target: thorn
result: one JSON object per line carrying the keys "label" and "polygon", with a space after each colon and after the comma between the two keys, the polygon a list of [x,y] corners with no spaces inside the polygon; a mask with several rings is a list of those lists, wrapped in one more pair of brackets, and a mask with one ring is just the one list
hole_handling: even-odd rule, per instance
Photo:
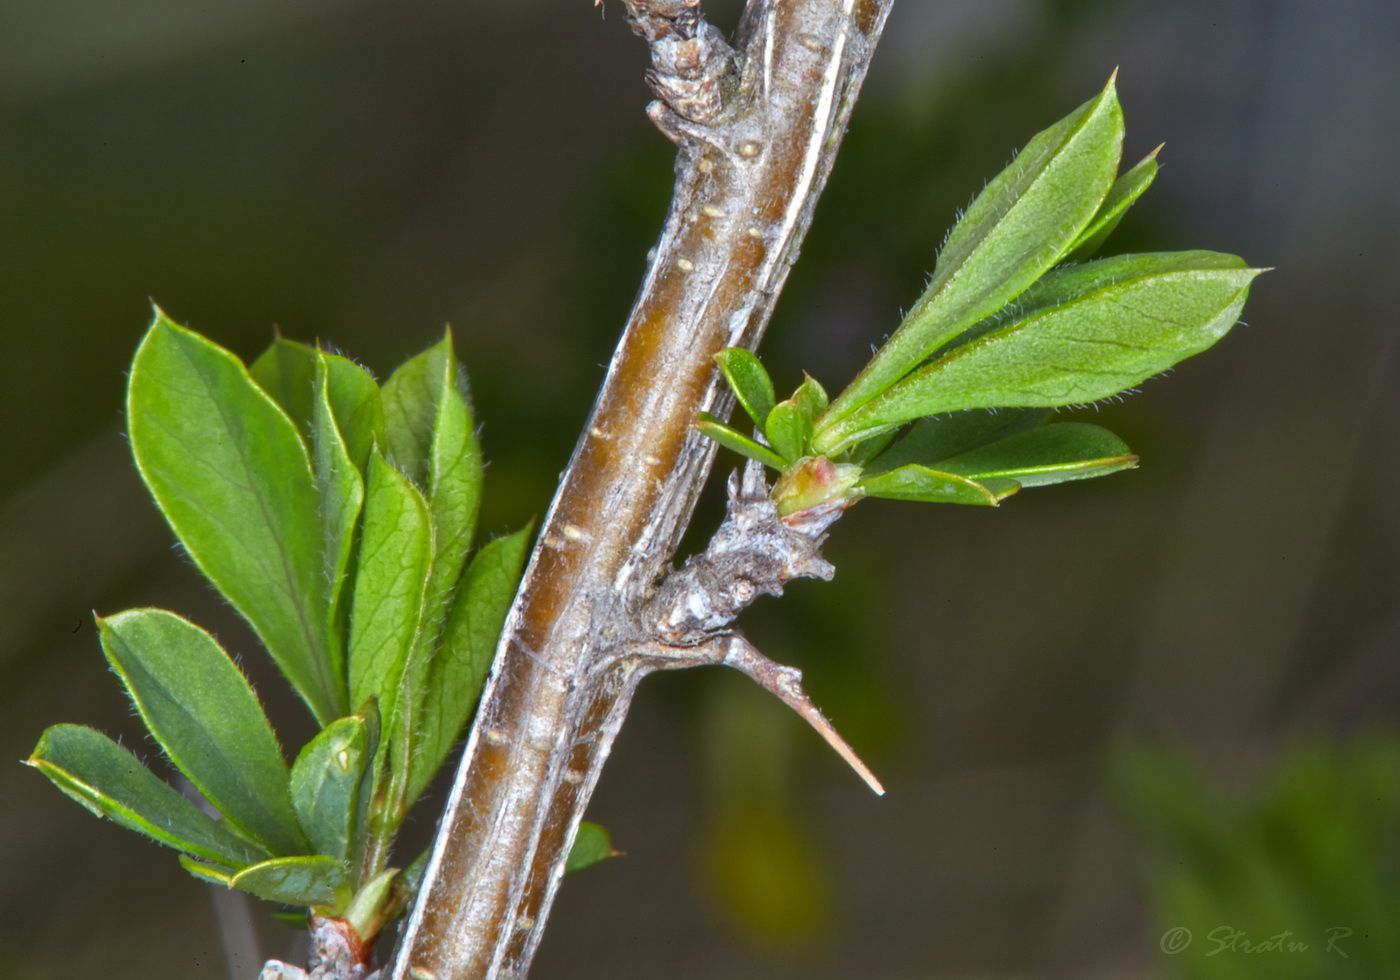
{"label": "thorn", "polygon": [[739,634],[730,634],[720,639],[728,646],[722,663],[743,672],[765,690],[777,697],[809,723],[878,796],[883,796],[886,791],[879,780],[811,701],[801,686],[801,670],[779,664],[766,657]]}

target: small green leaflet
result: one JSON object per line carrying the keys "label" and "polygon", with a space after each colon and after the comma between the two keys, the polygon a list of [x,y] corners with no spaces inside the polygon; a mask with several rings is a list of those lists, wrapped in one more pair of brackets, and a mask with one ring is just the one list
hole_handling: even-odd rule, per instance
{"label": "small green leaflet", "polygon": [[216,821],[152,773],[127,750],[92,728],[74,725],[55,725],[46,730],[27,764],[43,773],[62,791],[96,814],[189,855],[232,867],[240,867],[271,857],[265,849]]}
{"label": "small green leaflet", "polygon": [[138,608],[99,620],[100,637],[111,666],[126,687],[145,724],[173,764],[235,826],[276,854],[302,854],[309,848],[294,815],[288,789],[289,774],[281,750],[252,689],[231,659],[206,632],[168,611]]}
{"label": "small green leaflet", "polygon": [[349,874],[343,862],[324,855],[307,855],[272,859],[242,870],[228,880],[229,887],[241,889],[262,898],[284,904],[314,907],[339,905],[348,898]]}
{"label": "small green leaflet", "polygon": [[345,860],[357,831],[357,819],[360,812],[359,797],[369,759],[369,736],[364,719],[352,716],[338,720],[325,728],[303,748],[291,770],[290,783],[292,800],[298,821],[316,852]]}
{"label": "small green leaflet", "polygon": [[579,826],[575,840],[566,863],[566,872],[574,872],[588,868],[620,853],[613,849],[609,833],[603,826],[583,820]]}
{"label": "small green leaflet", "polygon": [[716,417],[706,412],[701,412],[695,425],[696,429],[717,443],[742,455],[780,470],[787,466],[787,461],[771,449],[742,434],[731,428]]}
{"label": "small green leaflet", "polygon": [[996,479],[1012,479],[1022,487],[1040,486],[1100,476],[1137,466],[1137,457],[1132,455],[1127,445],[1106,429],[1085,423],[1068,422],[1049,425],[1016,434],[936,463],[937,468],[947,473],[965,476],[984,484]]}
{"label": "small green leaflet", "polygon": [[1118,178],[1113,185],[1098,212],[1072,245],[1064,258],[1068,261],[1080,261],[1090,258],[1099,248],[1117,226],[1127,211],[1153,183],[1158,172],[1157,155],[1161,148],[1160,144],[1152,153]]}
{"label": "small green leaflet", "polygon": [[856,484],[856,489],[867,496],[903,500],[970,505],[996,506],[1000,500],[1016,492],[1020,487],[1015,481],[1003,479],[980,481],[915,464],[908,464],[893,470],[863,479]]}
{"label": "small green leaflet", "polygon": [[744,348],[726,348],[714,357],[723,374],[741,405],[759,429],[763,431],[776,400],[774,386],[765,369],[754,354]]}

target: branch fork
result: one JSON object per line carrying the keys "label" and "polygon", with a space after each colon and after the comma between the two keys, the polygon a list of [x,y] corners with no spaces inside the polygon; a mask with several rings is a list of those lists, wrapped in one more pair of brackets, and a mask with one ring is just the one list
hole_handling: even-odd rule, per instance
{"label": "branch fork", "polygon": [[369,963],[371,952],[362,942],[349,923],[342,919],[314,916],[310,920],[311,951],[307,970],[278,960],[267,961],[259,974],[259,980],[379,980],[383,971],[371,969]]}
{"label": "branch fork", "polygon": [[882,784],[814,705],[801,686],[801,670],[776,663],[761,653],[740,632],[724,629],[746,607],[762,594],[781,595],[784,584],[799,576],[830,580],[836,570],[819,553],[828,528],[844,511],[846,504],[827,504],[780,519],[760,463],[749,461],[742,472],[730,474],[728,513],[704,552],[692,557],[662,580],[642,620],[654,635],[634,652],[644,670],[682,668],[716,663],[739,670],[804,718],[879,796],[885,792]]}

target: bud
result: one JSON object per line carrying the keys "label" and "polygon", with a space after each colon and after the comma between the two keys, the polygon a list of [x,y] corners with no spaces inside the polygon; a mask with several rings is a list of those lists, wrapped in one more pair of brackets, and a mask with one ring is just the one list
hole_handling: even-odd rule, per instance
{"label": "bud", "polygon": [[773,488],[772,497],[778,506],[779,514],[785,516],[835,500],[853,500],[861,494],[851,490],[862,475],[863,469],[855,464],[835,463],[823,456],[803,458],[781,476]]}

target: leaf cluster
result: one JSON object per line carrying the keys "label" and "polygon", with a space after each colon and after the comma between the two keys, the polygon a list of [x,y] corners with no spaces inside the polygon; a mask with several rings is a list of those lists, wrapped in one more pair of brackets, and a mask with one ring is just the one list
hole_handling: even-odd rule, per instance
{"label": "leaf cluster", "polygon": [[202,809],[147,769],[131,752],[91,728],[61,724],[47,729],[28,763],[94,812],[180,851],[180,862],[197,877],[347,920],[367,942],[404,907],[420,862],[405,871],[389,863],[394,834],[455,743],[476,704],[527,552],[529,527],[473,549],[484,471],[464,379],[449,336],[399,367],[383,385],[346,357],[280,338],[251,365],[158,312],[134,359],[128,391],[128,435],[139,472],[188,555],[250,626],[322,728],[289,765],[254,691],[230,656],[209,633],[169,611],[137,608],[99,620],[106,657],[165,757],[210,806]]}
{"label": "leaf cluster", "polygon": [[1035,136],[974,200],[947,236],[929,283],[902,323],[848,387],[829,403],[821,386],[807,377],[792,398],[776,403],[772,382],[756,357],[744,350],[728,349],[717,357],[721,371],[759,433],[750,439],[713,416],[702,416],[696,427],[719,443],[781,471],[774,495],[785,515],[832,500],[852,501],[866,496],[991,506],[1023,487],[1103,475],[1136,465],[1136,458],[1119,438],[1094,425],[1050,422],[1053,410],[1112,397],[1212,346],[1235,324],[1258,270],[1235,256],[1205,251],[1137,254],[1091,259],[1127,211],[1155,180],[1157,151],[1119,175],[1124,125],[1113,78],[1097,96]]}

